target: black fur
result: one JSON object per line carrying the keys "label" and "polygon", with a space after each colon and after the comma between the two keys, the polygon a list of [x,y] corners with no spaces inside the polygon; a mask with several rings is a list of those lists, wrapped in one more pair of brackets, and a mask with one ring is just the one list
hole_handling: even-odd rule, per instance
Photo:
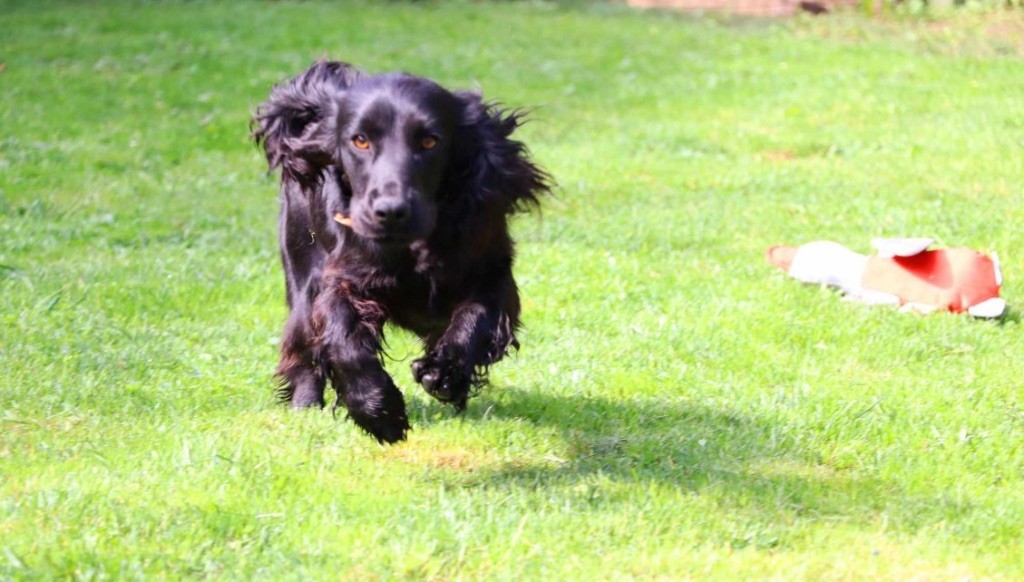
{"label": "black fur", "polygon": [[538,196],[549,191],[549,176],[530,161],[524,145],[510,137],[523,118],[519,112],[507,112],[483,101],[478,93],[448,91],[426,79],[404,74],[365,75],[343,62],[318,62],[300,75],[276,87],[254,116],[251,133],[264,149],[270,169],[281,167],[279,237],[290,314],[284,330],[277,374],[282,380],[281,397],[296,407],[325,406],[325,385],[329,379],[338,395],[334,408],[344,405],[353,421],[383,443],[403,440],[409,427],[403,397],[381,364],[383,326],[388,320],[419,335],[425,346],[424,356],[412,362],[413,377],[434,397],[463,411],[472,388],[484,380],[487,368],[519,344],[514,336],[519,326],[520,302],[512,271],[514,251],[508,228],[508,216],[538,204]]}

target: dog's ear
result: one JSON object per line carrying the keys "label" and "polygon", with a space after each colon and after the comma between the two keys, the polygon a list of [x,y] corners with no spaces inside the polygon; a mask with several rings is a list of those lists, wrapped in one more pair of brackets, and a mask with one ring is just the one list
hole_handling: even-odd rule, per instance
{"label": "dog's ear", "polygon": [[525,113],[519,110],[503,110],[493,103],[486,103],[478,92],[460,92],[455,94],[462,107],[459,132],[450,176],[456,181],[455,188],[463,202],[476,206],[498,207],[507,214],[539,205],[539,196],[550,191],[552,186],[550,175],[533,163],[525,145],[511,138],[512,133],[523,123]]}
{"label": "dog's ear", "polygon": [[306,188],[319,184],[322,170],[332,163],[336,147],[335,124],[339,99],[350,86],[358,80],[359,72],[348,64],[334,61],[319,61],[293,79],[274,87],[267,101],[258,108],[250,123],[251,133],[256,143],[264,149],[270,171],[280,166],[284,177],[294,179]]}

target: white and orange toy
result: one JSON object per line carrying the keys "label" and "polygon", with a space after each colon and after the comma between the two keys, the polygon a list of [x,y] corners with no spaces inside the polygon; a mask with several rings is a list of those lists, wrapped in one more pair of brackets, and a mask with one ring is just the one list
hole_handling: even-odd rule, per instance
{"label": "white and orange toy", "polygon": [[833,242],[819,241],[797,246],[776,245],[767,250],[767,260],[799,281],[837,287],[851,299],[872,304],[899,305],[901,309],[925,313],[936,311],[967,312],[974,317],[993,318],[1002,316],[1006,309],[1005,301],[999,297],[1002,280],[997,257],[966,248],[927,250],[934,241],[927,238],[877,239],[872,239],[872,245],[878,252],[872,255],[862,255]]}

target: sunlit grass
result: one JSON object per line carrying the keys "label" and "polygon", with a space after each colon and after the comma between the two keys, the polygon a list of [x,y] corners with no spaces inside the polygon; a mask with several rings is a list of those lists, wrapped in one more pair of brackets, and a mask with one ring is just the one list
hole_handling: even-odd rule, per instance
{"label": "sunlit grass", "polygon": [[[1024,408],[1021,401],[1019,316],[1024,176],[1024,63],[978,16],[960,23],[869,21],[851,15],[787,22],[703,20],[582,3],[95,3],[67,5],[6,2],[0,30],[0,577],[55,577],[466,578],[1014,578],[1024,567],[1020,516],[1024,514]],[[276,339],[285,311],[275,240],[276,188],[247,136],[247,119],[271,86],[326,54],[376,71],[403,69],[533,110],[521,136],[561,186],[540,217],[519,218],[517,274],[526,309],[522,352],[492,369],[492,385],[458,418],[414,386],[407,368],[419,346],[399,330],[389,332],[390,368],[406,395],[414,428],[407,443],[384,448],[329,412],[292,413],[273,402]],[[833,239],[863,252],[875,235],[921,236],[1000,253],[1011,315],[997,323],[939,314],[923,318],[844,303],[833,293],[797,285],[763,263],[763,250],[773,243]]]}

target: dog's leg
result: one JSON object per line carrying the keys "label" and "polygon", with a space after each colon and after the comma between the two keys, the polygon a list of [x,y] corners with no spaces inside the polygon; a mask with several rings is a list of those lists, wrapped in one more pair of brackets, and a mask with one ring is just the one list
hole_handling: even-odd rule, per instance
{"label": "dog's leg", "polygon": [[310,322],[313,303],[319,291],[322,266],[327,256],[324,248],[311,235],[312,226],[307,199],[294,183],[283,183],[280,197],[279,240],[288,304],[290,312],[282,337],[280,361],[276,373],[281,380],[280,398],[296,408],[324,407],[324,389],[326,381],[322,368],[315,362],[313,351],[314,334]]}
{"label": "dog's leg", "polygon": [[308,285],[302,294],[293,294],[292,299],[292,308],[284,330],[280,351],[280,362],[276,371],[276,376],[281,379],[280,397],[294,408],[305,408],[317,406],[321,408],[325,405],[324,394],[326,379],[321,368],[316,362],[313,352],[314,335],[310,325],[311,305],[316,289],[314,285]]}
{"label": "dog's leg", "polygon": [[372,303],[353,300],[346,291],[343,282],[325,279],[322,290],[313,307],[313,324],[317,332],[317,359],[322,362],[327,375],[338,394],[335,409],[343,404],[354,422],[381,442],[393,443],[404,439],[409,426],[403,396],[383,367],[381,360],[381,331],[384,321],[383,313]]}
{"label": "dog's leg", "polygon": [[484,383],[487,366],[503,358],[510,346],[518,348],[515,332],[519,324],[520,301],[510,268],[479,287],[474,295],[456,308],[447,329],[436,341],[428,341],[425,356],[412,363],[414,378],[433,396],[440,401],[453,404],[458,411],[464,410],[473,385]]}

